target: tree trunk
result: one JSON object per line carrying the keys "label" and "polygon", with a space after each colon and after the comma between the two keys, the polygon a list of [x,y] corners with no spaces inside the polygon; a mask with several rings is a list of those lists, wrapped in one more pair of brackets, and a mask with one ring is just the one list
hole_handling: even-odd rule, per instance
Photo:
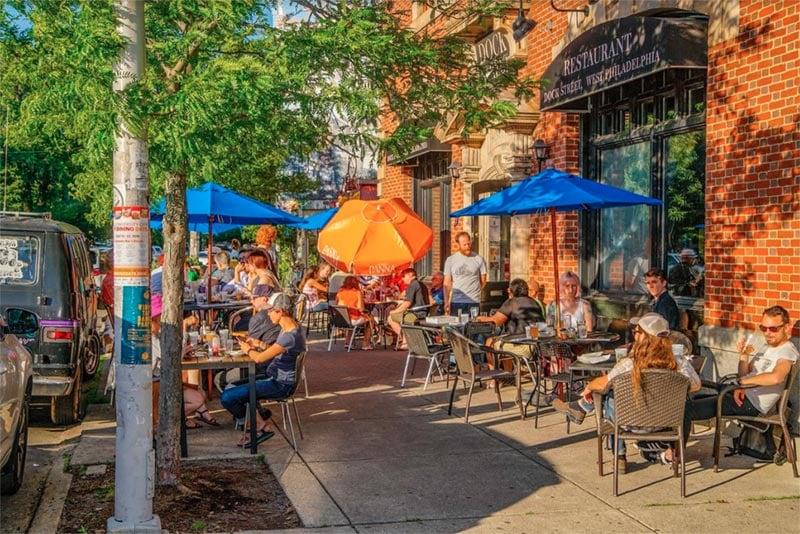
{"label": "tree trunk", "polygon": [[160,340],[162,351],[159,402],[159,417],[157,429],[157,454],[158,484],[163,485],[179,485],[180,467],[180,424],[182,395],[181,358],[183,338],[183,305],[185,250],[187,237],[186,174],[169,173],[165,183],[166,205],[163,220],[164,254],[162,298],[163,305]]}

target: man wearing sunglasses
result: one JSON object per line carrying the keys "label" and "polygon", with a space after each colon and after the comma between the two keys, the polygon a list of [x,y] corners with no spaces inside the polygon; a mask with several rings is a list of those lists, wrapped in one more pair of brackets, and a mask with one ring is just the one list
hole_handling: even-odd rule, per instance
{"label": "man wearing sunglasses", "polygon": [[[769,413],[778,401],[790,370],[800,354],[790,339],[792,327],[787,310],[779,305],[764,309],[759,327],[763,333],[767,344],[766,349],[757,353],[751,360],[751,348],[745,339],[740,339],[737,345],[739,355],[738,378],[733,385],[752,385],[758,387],[745,389],[736,389],[727,393],[723,399],[722,410],[723,415],[739,415],[756,416]],[[692,401],[687,408],[690,413],[691,420],[705,420],[715,417],[717,397],[704,397]],[[718,391],[732,384],[718,384]]]}

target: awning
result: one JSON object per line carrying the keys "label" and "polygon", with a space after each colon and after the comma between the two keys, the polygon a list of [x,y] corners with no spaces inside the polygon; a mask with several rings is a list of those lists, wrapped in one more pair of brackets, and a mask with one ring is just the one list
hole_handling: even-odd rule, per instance
{"label": "awning", "polygon": [[434,138],[432,138],[414,145],[408,153],[401,156],[390,153],[387,156],[387,165],[413,165],[419,157],[425,154],[433,152],[441,152],[450,153],[452,150],[451,145],[443,143]]}
{"label": "awning", "polygon": [[684,68],[707,69],[707,25],[695,21],[646,17],[626,17],[598,25],[582,34],[561,51],[542,76],[545,84],[541,94],[540,110],[588,112],[588,96],[595,93],[668,68]]}

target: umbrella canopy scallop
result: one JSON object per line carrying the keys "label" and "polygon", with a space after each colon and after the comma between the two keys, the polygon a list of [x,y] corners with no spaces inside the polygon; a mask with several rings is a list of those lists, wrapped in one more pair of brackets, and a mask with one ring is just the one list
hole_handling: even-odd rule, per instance
{"label": "umbrella canopy scallop", "polygon": [[386,276],[407,267],[424,256],[430,248],[433,240],[433,232],[405,202],[397,197],[392,199],[368,201],[358,200],[347,201],[320,232],[318,240],[318,251],[323,258],[340,270],[356,274]]}

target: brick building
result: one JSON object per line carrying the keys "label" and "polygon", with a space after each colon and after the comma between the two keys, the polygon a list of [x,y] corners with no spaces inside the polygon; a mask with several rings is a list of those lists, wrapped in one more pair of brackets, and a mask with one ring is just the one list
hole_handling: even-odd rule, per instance
{"label": "brick building", "polygon": [[[745,330],[753,330],[763,308],[777,303],[786,307],[795,323],[795,337],[800,333],[800,98],[797,66],[800,53],[800,2],[789,0],[522,0],[524,17],[537,23],[520,43],[511,38],[517,13],[488,20],[448,21],[412,1],[395,3],[410,12],[409,25],[419,28],[437,24],[474,42],[478,53],[508,54],[526,59],[527,73],[547,81],[538,100],[520,104],[518,115],[502,129],[463,134],[457,117],[409,154],[389,158],[379,171],[379,194],[404,197],[433,228],[437,237],[430,255],[417,266],[424,275],[440,268],[452,248],[451,235],[462,228],[475,233],[477,249],[490,266],[490,281],[519,277],[544,283],[547,302],[554,297],[550,225],[546,215],[448,219],[447,214],[535,173],[539,163],[663,200],[663,208],[636,207],[558,214],[559,266],[580,274],[585,298],[590,299],[602,326],[617,326],[648,307],[648,297],[636,280],[644,267],[658,267],[677,275],[683,256],[699,282],[687,285],[671,279],[670,287],[700,350],[710,358],[704,373],[712,376],[736,368],[732,346]],[[547,158],[538,162],[532,149],[535,140],[543,140],[548,149]],[[453,161],[461,165],[459,179],[451,179],[447,171]]]}

